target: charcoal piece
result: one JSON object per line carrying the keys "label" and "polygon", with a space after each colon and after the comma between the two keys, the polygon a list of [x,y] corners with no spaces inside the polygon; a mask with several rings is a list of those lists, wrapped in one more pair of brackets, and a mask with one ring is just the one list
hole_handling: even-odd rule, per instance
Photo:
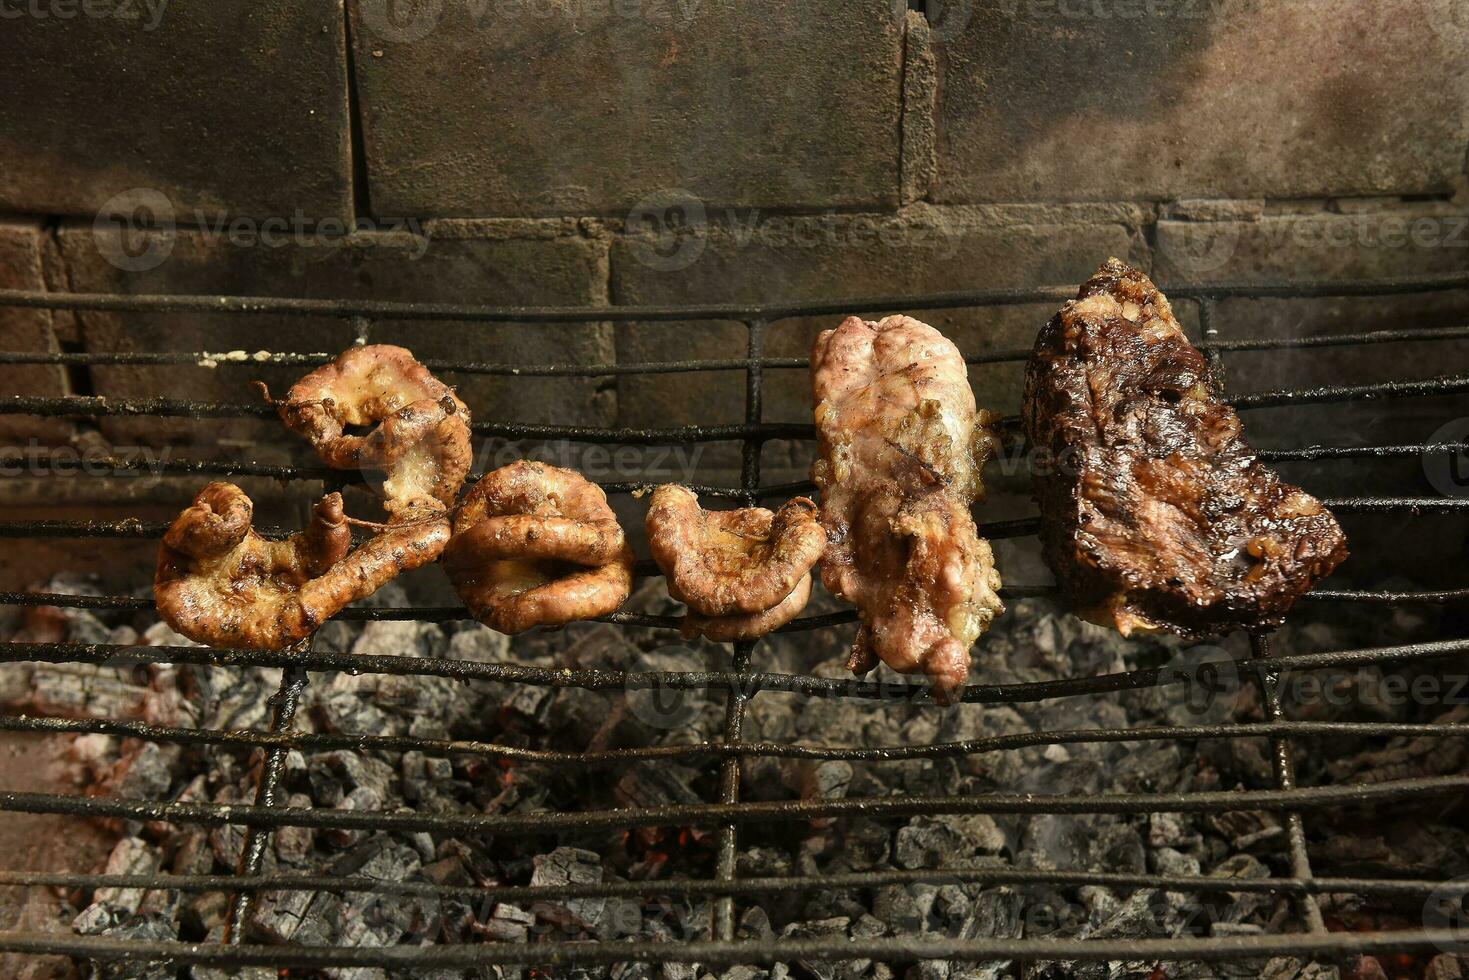
{"label": "charcoal piece", "polygon": [[774,935],[768,914],[761,906],[752,906],[740,914],[736,929],[737,938],[747,940],[762,941],[771,939]]}
{"label": "charcoal piece", "polygon": [[[137,913],[146,893],[143,889],[125,889],[106,887],[95,890],[91,905],[80,914],[72,925],[78,933],[95,935],[108,932]],[[140,837],[125,837],[115,845],[105,866],[105,873],[111,875],[151,875],[159,871],[159,857],[155,849]]]}
{"label": "charcoal piece", "polygon": [[617,782],[613,791],[614,798],[621,807],[642,809],[677,804],[696,804],[702,800],[692,787],[699,774],[695,769],[676,764],[665,763],[656,765],[638,765],[628,769]]}
{"label": "charcoal piece", "polygon": [[[178,938],[176,929],[169,920],[155,916],[133,916],[108,931],[108,938],[126,941],[143,942],[160,942],[173,941]],[[173,968],[166,964],[141,961],[137,962],[93,962],[91,975],[94,980],[157,980],[162,976],[171,976]]]}
{"label": "charcoal piece", "polygon": [[504,634],[485,628],[471,628],[454,633],[450,638],[444,656],[450,659],[479,663],[500,663],[511,659],[510,638]]}
{"label": "charcoal piece", "polygon": [[[273,835],[273,844],[276,855],[283,863],[298,866],[305,866],[313,856],[315,843],[315,829],[308,827],[284,826],[277,829]],[[298,808],[310,808],[312,804],[311,797],[301,793],[293,793],[287,798],[286,806]]]}
{"label": "charcoal piece", "polygon": [[252,908],[247,930],[251,935],[272,943],[287,943],[293,940],[318,893],[298,889],[292,890],[261,892],[258,896]]}
{"label": "charcoal piece", "polygon": [[[1215,928],[1222,924],[1241,923],[1264,915],[1275,901],[1275,897],[1265,893],[1249,892],[1228,892],[1229,901],[1218,906],[1214,909]],[[1256,858],[1248,854],[1236,854],[1219,863],[1208,872],[1211,877],[1222,878],[1261,879],[1270,877],[1269,869]]]}
{"label": "charcoal piece", "polygon": [[[783,939],[846,939],[851,920],[844,916],[824,919],[791,923],[780,934]],[[843,963],[838,961],[803,959],[796,961],[804,970],[817,980],[834,980],[843,975]]]}
{"label": "charcoal piece", "polygon": [[978,854],[996,854],[1005,848],[1005,836],[991,816],[983,814],[969,815],[947,815],[936,817],[916,817],[897,832],[893,859],[899,867],[910,869],[961,866]]}
{"label": "charcoal piece", "polygon": [[514,904],[496,902],[489,917],[483,922],[472,922],[471,926],[475,932],[491,940],[509,942],[525,942],[535,926],[536,918],[535,914]]}
{"label": "charcoal piece", "polygon": [[[602,882],[603,874],[600,857],[593,851],[563,846],[549,853],[536,856],[530,882],[531,886],[564,886],[568,884],[593,884]],[[562,927],[590,930],[594,927],[603,912],[604,899],[584,899],[545,900],[535,903],[532,908],[538,918]]]}
{"label": "charcoal piece", "polygon": [[895,933],[913,933],[921,930],[926,922],[926,911],[908,885],[900,884],[887,884],[876,889],[873,902],[873,914]]}

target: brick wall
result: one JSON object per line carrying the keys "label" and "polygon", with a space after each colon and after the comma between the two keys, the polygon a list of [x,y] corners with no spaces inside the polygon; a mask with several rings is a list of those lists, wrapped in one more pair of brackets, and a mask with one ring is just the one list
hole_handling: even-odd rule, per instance
{"label": "brick wall", "polygon": [[[285,5],[173,0],[37,0],[9,9],[0,37],[7,92],[0,107],[0,286],[93,291],[355,296],[512,304],[590,305],[821,298],[1077,281],[1112,253],[1142,264],[1164,281],[1385,275],[1469,269],[1464,172],[1469,136],[1469,6],[1458,0],[947,0],[924,15],[891,0],[809,0],[798,5],[704,0],[308,0]],[[603,379],[464,378],[464,395],[480,418],[635,425],[737,420],[743,379],[733,374]],[[743,355],[742,330],[695,324],[556,326],[380,323],[372,335],[432,355],[499,361],[630,361]],[[336,351],[352,338],[348,324],[218,316],[70,315],[0,310],[7,349]],[[5,392],[249,399],[248,377],[285,383],[292,371],[224,368],[0,368]],[[1436,296],[1394,301],[1231,302],[1219,310],[1224,334],[1308,333],[1380,326],[1386,316],[1428,325],[1463,321],[1464,298]],[[283,453],[277,428],[244,421],[202,428],[111,419],[101,435],[126,444],[188,439],[198,452]],[[1359,353],[1320,360],[1293,355],[1233,359],[1233,382],[1242,389],[1278,387],[1285,378],[1382,377],[1383,360]],[[1020,307],[932,316],[967,351],[1028,344],[1049,309]],[[767,419],[809,418],[803,372],[772,371]],[[1017,368],[975,370],[981,402],[1008,413],[1019,404]],[[827,319],[778,323],[768,340],[771,355],[801,355]],[[1448,348],[1394,351],[1396,377],[1442,373]],[[66,425],[0,416],[4,438],[69,439]],[[1421,401],[1404,409],[1411,431],[1443,417],[1444,405]],[[700,461],[710,472],[728,469],[734,454],[712,446]],[[771,464],[801,469],[800,451],[775,447]]]}

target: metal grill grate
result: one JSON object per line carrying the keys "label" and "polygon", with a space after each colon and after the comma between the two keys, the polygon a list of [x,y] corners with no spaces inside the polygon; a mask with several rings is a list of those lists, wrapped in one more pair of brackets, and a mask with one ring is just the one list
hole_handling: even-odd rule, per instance
{"label": "metal grill grate", "polygon": [[[1446,948],[1466,938],[1441,928],[1330,934],[1315,901],[1319,895],[1346,893],[1417,900],[1440,893],[1442,881],[1313,876],[1303,822],[1310,810],[1465,793],[1469,776],[1446,776],[1343,786],[1299,787],[1292,769],[1292,739],[1347,736],[1463,737],[1464,725],[1288,721],[1277,684],[1282,671],[1426,662],[1469,651],[1469,638],[1301,655],[1285,653],[1256,636],[1245,674],[1262,686],[1265,722],[1036,732],[938,744],[877,748],[756,743],[742,739],[746,705],[765,692],[789,692],[820,698],[924,700],[918,687],[764,672],[753,669],[755,643],[736,643],[730,670],[646,673],[343,654],[298,647],[278,652],[64,643],[0,643],[2,662],[155,663],[285,667],[269,730],[195,730],[104,718],[0,717],[0,730],[125,736],[153,741],[260,749],[264,760],[253,806],[0,792],[2,811],[113,817],[247,828],[246,850],[236,876],[0,872],[0,886],[125,887],[233,894],[231,924],[238,924],[260,892],[296,889],[522,901],[643,895],[649,884],[464,887],[346,877],[262,873],[261,854],[275,828],[285,827],[534,834],[660,826],[705,826],[718,831],[713,878],[657,881],[659,894],[714,897],[711,941],[691,943],[553,941],[531,945],[358,948],[244,945],[236,927],[222,944],[151,942],[0,930],[0,951],[212,965],[439,967],[558,963],[697,962],[711,966],[804,959],[1105,960],[1226,960],[1291,954],[1323,957]],[[741,828],[748,824],[858,815],[1217,812],[1251,808],[1282,813],[1288,830],[1290,876],[1258,879],[982,868],[741,879],[736,870]],[[513,309],[441,304],[272,298],[0,292],[0,306],[87,311],[267,314],[350,321],[363,338],[377,319],[481,322],[740,321],[748,328],[745,358],[592,366],[426,361],[436,371],[509,376],[601,376],[743,370],[746,376],[743,424],[621,430],[476,422],[480,436],[650,445],[739,440],[743,448],[739,487],[696,487],[701,494],[752,503],[811,490],[809,482],[761,486],[761,448],[771,439],[812,439],[812,425],[763,422],[763,370],[807,367],[807,359],[764,355],[766,326],[780,319],[878,309],[931,310],[1061,302],[1075,287],[989,290],[805,304]],[[1293,934],[1140,940],[952,939],[932,936],[873,939],[737,940],[734,900],[811,889],[864,888],[926,881],[1164,889],[1181,893],[1256,892],[1293,898],[1306,931]],[[313,672],[348,671],[480,679],[557,688],[723,691],[726,711],[722,742],[577,752],[400,736],[293,732],[294,711]],[[777,802],[741,801],[741,759],[758,757],[882,761],[941,758],[1065,743],[1264,738],[1272,744],[1276,786],[1256,791],[1079,795],[992,794]],[[290,749],[411,750],[585,768],[666,760],[702,760],[717,770],[718,798],[704,804],[514,816],[449,816],[290,808],[277,800],[284,759]],[[1469,289],[1469,275],[1360,281],[1227,283],[1169,289],[1171,298],[1197,303],[1205,352],[1217,366],[1227,352],[1378,345],[1469,338],[1469,327],[1396,329],[1295,339],[1220,340],[1211,324],[1220,299],[1381,296]],[[62,416],[273,417],[267,406],[148,399],[10,397],[0,413]],[[1158,667],[1040,682],[968,686],[964,702],[1014,704],[1178,683]],[[1232,398],[1239,410],[1469,391],[1469,375],[1265,392]],[[116,521],[28,520],[0,524],[0,538],[160,538],[166,525],[132,519]],[[0,353],[0,364],[191,365],[210,357],[205,353]],[[187,460],[164,463],[164,473],[341,481],[349,475],[319,467]],[[1313,446],[1259,453],[1269,461],[1406,457],[1464,449],[1453,444]],[[1335,511],[1421,515],[1469,509],[1469,499],[1402,496],[1327,500]],[[1440,604],[1469,599],[1469,587],[1431,591],[1317,590],[1313,603]],[[150,599],[0,592],[0,604],[123,610],[151,608]],[[458,606],[347,609],[342,619],[446,621],[465,617]],[[637,627],[677,628],[676,618],[627,612],[602,621]],[[1034,535],[1035,518],[981,525],[990,538]],[[822,629],[856,619],[848,612],[799,618],[782,632]],[[1002,350],[968,358],[971,365],[1020,362],[1029,350]],[[274,352],[255,362],[309,366],[327,357]],[[88,460],[88,468],[127,473],[136,460]],[[1005,598],[1051,595],[1051,586],[1009,586]],[[642,484],[604,483],[608,493],[634,493]]]}

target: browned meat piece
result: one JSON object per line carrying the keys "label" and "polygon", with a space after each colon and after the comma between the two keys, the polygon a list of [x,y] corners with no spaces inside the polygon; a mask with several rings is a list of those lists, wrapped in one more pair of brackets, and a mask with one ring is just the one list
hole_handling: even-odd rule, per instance
{"label": "browned meat piece", "polygon": [[[339,469],[365,469],[380,474],[385,506],[395,521],[452,504],[471,464],[469,413],[465,405],[404,348],[390,345],[367,345],[352,348],[303,377],[276,406],[284,423],[309,441],[326,464]],[[376,426],[369,434],[349,434],[347,427]],[[271,397],[263,384],[255,382],[269,401]]]}
{"label": "browned meat piece", "polygon": [[890,316],[877,323],[852,317],[818,336],[811,359],[820,455],[812,474],[822,492],[822,519],[828,538],[821,578],[827,590],[856,604],[862,620],[849,665],[861,675],[881,661],[898,671],[928,673],[937,698],[946,699],[965,683],[969,668],[969,647],[1003,609],[996,591],[1000,583],[989,544],[978,536],[968,505],[983,494],[980,472],[996,444],[989,413],[977,410],[962,358],[954,345],[932,327],[906,316]]}
{"label": "browned meat piece", "polygon": [[697,495],[682,486],[664,485],[653,493],[645,522],[652,556],[665,575],[671,596],[708,616],[763,612],[782,602],[819,559],[825,546],[825,535],[817,518],[815,504],[805,498],[792,499],[775,512],[757,507],[712,512],[700,508]]}
{"label": "browned meat piece", "polygon": [[1111,258],[1042,330],[1027,369],[1023,423],[1037,458],[1035,489],[1042,515],[1042,540],[1048,562],[1080,615],[1124,633],[1158,628],[1195,635],[1278,625],[1295,600],[1347,557],[1344,537],[1332,514],[1307,492],[1283,482],[1253,456],[1235,412],[1217,397],[1206,358],[1187,341],[1165,298],[1145,275]]}
{"label": "browned meat piece", "polygon": [[645,522],[652,556],[666,577],[670,596],[690,606],[682,627],[686,639],[700,636],[719,641],[755,639],[795,618],[810,600],[810,571],[823,553],[827,539],[813,502],[803,497],[790,500],[776,512],[757,507],[711,512],[700,508],[697,495],[683,486],[663,485],[654,492]]}
{"label": "browned meat piece", "polygon": [[720,616],[709,616],[690,608],[685,615],[680,632],[686,640],[700,637],[719,642],[754,640],[790,622],[804,609],[809,601],[812,584],[811,575],[807,573],[801,576],[790,593],[769,609],[753,613],[739,613]]}
{"label": "browned meat piece", "polygon": [[367,597],[399,573],[435,560],[449,539],[449,523],[446,517],[392,525],[349,553],[352,538],[339,493],[327,494],[317,505],[309,528],[280,542],[260,538],[252,528],[253,505],[248,496],[235,485],[221,482],[207,485],[171,525],[160,549],[154,592],[158,612],[175,630],[194,640],[214,646],[277,650],[307,637],[348,603]]}
{"label": "browned meat piece", "polygon": [[576,472],[536,462],[521,461],[489,473],[474,486],[454,515],[454,535],[444,555],[444,567],[459,595],[476,619],[502,633],[518,633],[536,626],[557,626],[614,612],[630,594],[635,560],[602,490]]}

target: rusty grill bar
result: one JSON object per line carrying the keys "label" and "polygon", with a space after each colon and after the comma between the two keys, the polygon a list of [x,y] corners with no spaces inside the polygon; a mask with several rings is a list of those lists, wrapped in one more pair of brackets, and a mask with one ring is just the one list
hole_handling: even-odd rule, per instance
{"label": "rusty grill bar", "polygon": [[[732,670],[640,673],[349,654],[298,647],[276,652],[64,643],[0,643],[0,662],[156,663],[285,667],[269,730],[184,729],[114,719],[0,716],[0,731],[119,735],[162,742],[239,746],[264,753],[254,806],[0,793],[0,810],[244,826],[250,842],[237,875],[104,875],[75,872],[0,872],[0,887],[108,887],[229,892],[237,927],[252,896],[267,890],[361,891],[507,901],[663,894],[714,897],[711,941],[688,943],[554,941],[528,945],[357,948],[241,945],[238,927],[222,943],[151,942],[20,931],[0,931],[0,951],[182,964],[417,967],[560,963],[697,962],[712,966],[801,959],[1233,960],[1291,954],[1336,958],[1355,953],[1463,948],[1469,936],[1440,928],[1328,934],[1315,897],[1335,893],[1427,899],[1450,886],[1433,880],[1314,877],[1303,824],[1312,809],[1466,793],[1469,776],[1446,776],[1341,786],[1297,787],[1291,750],[1293,739],[1368,736],[1463,737],[1463,724],[1288,721],[1276,682],[1282,671],[1432,661],[1469,652],[1469,638],[1309,654],[1279,652],[1257,636],[1241,672],[1265,692],[1266,722],[1031,732],[940,744],[875,747],[747,742],[741,737],[746,703],[767,691],[836,698],[926,700],[922,686],[760,672],[752,668],[756,643],[735,644]],[[741,826],[853,815],[1217,812],[1243,808],[1277,811],[1287,818],[1290,877],[1252,879],[981,868],[740,879],[735,872]],[[745,370],[744,423],[637,430],[476,422],[480,436],[649,445],[730,440],[743,444],[738,487],[696,487],[699,493],[747,503],[809,491],[809,482],[761,486],[760,449],[771,439],[812,439],[812,425],[763,422],[763,370],[807,367],[808,359],[764,356],[767,324],[792,317],[887,309],[922,311],[1062,301],[1075,287],[1041,287],[797,304],[525,309],[443,304],[219,296],[114,295],[0,290],[0,306],[82,311],[268,314],[346,320],[364,337],[377,319],[479,322],[738,321],[748,328],[746,357],[611,365],[520,365],[428,360],[431,370],[503,376],[591,376]],[[1134,940],[888,938],[745,941],[734,938],[734,899],[801,890],[937,881],[1165,889],[1183,893],[1262,892],[1293,898],[1306,932],[1274,935]],[[553,751],[460,740],[294,732],[291,717],[312,672],[345,671],[485,679],[519,684],[599,690],[704,689],[725,692],[727,713],[721,742],[580,752]],[[757,757],[882,761],[961,756],[1043,745],[1264,737],[1273,747],[1276,788],[1250,791],[1042,796],[1018,794],[767,802],[741,801],[741,759]],[[407,750],[588,768],[660,760],[702,760],[718,768],[718,799],[706,804],[516,816],[453,817],[290,808],[276,804],[282,761],[289,749]],[[278,827],[556,834],[577,829],[706,826],[718,832],[713,878],[589,885],[464,887],[334,876],[262,873],[258,853]],[[1171,298],[1197,303],[1205,352],[1218,368],[1225,353],[1469,339],[1469,327],[1407,328],[1301,338],[1218,339],[1212,324],[1213,304],[1219,299],[1381,296],[1469,289],[1469,274],[1353,281],[1224,283],[1168,288]],[[0,413],[64,416],[271,417],[268,406],[155,399],[9,397]],[[1466,375],[1266,392],[1232,398],[1240,410],[1469,392]],[[1179,684],[1159,667],[1050,681],[966,687],[964,702],[1029,702]],[[243,359],[210,352],[74,353],[0,352],[0,364],[317,365],[327,354],[264,353]],[[118,521],[16,521],[0,523],[0,537],[157,539],[166,525],[126,518]],[[339,484],[350,475],[320,467],[184,460],[165,465],[170,474],[253,475]],[[1459,443],[1373,446],[1314,446],[1259,452],[1265,460],[1388,458],[1463,450]],[[1450,513],[1469,509],[1469,498],[1361,497],[1325,501],[1341,512]],[[1427,591],[1317,590],[1313,603],[1457,603],[1469,598],[1469,587]],[[123,610],[152,608],[146,598],[0,592],[0,604]],[[468,618],[457,605],[346,609],[342,619],[444,621]],[[619,612],[602,621],[637,627],[677,628],[676,617]],[[1033,535],[1038,521],[1030,518],[980,525],[991,538]],[[819,629],[854,621],[854,612],[797,618],[781,632]],[[966,358],[971,365],[1019,362],[1029,350],[1000,350]],[[1053,595],[1053,586],[1003,588],[1006,598]],[[129,472],[133,460],[88,463],[110,475]],[[635,493],[643,483],[603,483],[609,493]]]}

